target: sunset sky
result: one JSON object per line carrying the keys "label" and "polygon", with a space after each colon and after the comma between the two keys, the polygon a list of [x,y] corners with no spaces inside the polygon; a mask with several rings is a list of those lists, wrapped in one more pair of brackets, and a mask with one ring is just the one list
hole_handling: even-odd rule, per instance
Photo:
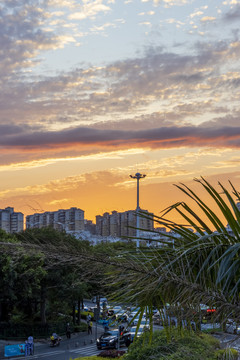
{"label": "sunset sky", "polygon": [[136,182],[128,176],[140,172],[148,176],[140,182],[140,206],[157,214],[166,207],[184,198],[182,193],[173,185],[182,182],[191,186],[198,191],[199,185],[192,180],[203,176],[215,186],[218,180],[227,186],[229,179],[240,191],[240,0],[2,0],[0,6],[0,79],[1,83],[0,100],[0,208],[11,206],[27,215],[36,212],[49,211],[76,206],[85,211],[85,218],[95,221],[95,216],[105,212],[130,210],[136,208]]}

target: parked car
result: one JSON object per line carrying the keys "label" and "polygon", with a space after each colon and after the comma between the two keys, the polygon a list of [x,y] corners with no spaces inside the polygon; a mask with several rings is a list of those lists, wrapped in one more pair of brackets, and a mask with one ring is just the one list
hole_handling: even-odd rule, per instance
{"label": "parked car", "polygon": [[116,315],[122,311],[122,307],[120,306],[115,306],[108,309],[108,316],[111,316]]}
{"label": "parked car", "polygon": [[117,349],[118,347],[118,339],[120,339],[120,341],[119,346],[126,345],[130,335],[128,331],[123,331],[121,335],[119,337],[119,330],[118,328],[116,329],[110,330],[101,335],[97,340],[96,345],[97,343],[97,348],[100,350],[104,348],[112,348]]}
{"label": "parked car", "polygon": [[96,311],[95,309],[99,309],[99,314],[102,315],[103,315],[103,309],[100,305],[100,308],[96,307],[98,306],[92,306],[94,307],[89,307],[89,310],[88,311],[92,312],[93,314],[95,310]]}
{"label": "parked car", "polygon": [[127,313],[123,310],[119,311],[116,315],[116,320],[119,322],[128,322],[128,317]]}
{"label": "parked car", "polygon": [[161,325],[162,327],[163,323],[163,320],[162,316],[159,312],[159,311],[154,314],[152,319],[154,324],[157,325]]}
{"label": "parked car", "polygon": [[[140,314],[136,312],[134,312],[130,314],[129,317],[129,322],[130,324],[130,321],[133,326],[137,325],[140,319]],[[144,313],[141,319],[141,321],[145,321],[146,324],[147,321],[146,316]]]}
{"label": "parked car", "polygon": [[133,313],[132,311],[129,315],[129,322],[132,321],[132,320],[137,314],[139,317],[138,312],[133,311]]}
{"label": "parked car", "polygon": [[135,326],[138,324],[140,317],[139,319],[139,315],[132,321],[132,325]]}
{"label": "parked car", "polygon": [[[144,327],[148,328],[150,327],[149,322],[149,320],[145,319],[141,319],[140,326],[140,327]],[[136,318],[133,322],[133,326],[137,326],[139,323],[139,318]]]}
{"label": "parked car", "polygon": [[204,304],[200,304],[200,309],[201,313],[202,321],[210,322],[216,317],[216,313],[217,311],[215,307],[210,307]]}
{"label": "parked car", "polygon": [[[88,308],[90,307],[85,304],[83,304],[83,308],[80,308],[86,312],[88,312],[90,308]],[[76,309],[78,309],[77,307]]]}
{"label": "parked car", "polygon": [[134,337],[138,337],[142,335],[143,334],[145,333],[143,332],[149,331],[149,326],[145,326],[141,325],[140,326],[138,330],[138,332],[136,332],[137,328],[137,326],[133,326],[129,329],[130,339],[132,343],[134,339]]}
{"label": "parked car", "polygon": [[234,321],[230,319],[229,319],[226,324],[226,331],[227,333],[236,334],[240,334],[240,325],[238,324]]}

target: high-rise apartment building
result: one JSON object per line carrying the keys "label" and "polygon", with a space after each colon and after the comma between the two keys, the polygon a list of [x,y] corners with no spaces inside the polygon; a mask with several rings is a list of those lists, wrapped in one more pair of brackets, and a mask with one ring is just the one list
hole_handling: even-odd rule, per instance
{"label": "high-rise apartment building", "polygon": [[[107,212],[100,216],[101,215],[96,216],[96,234],[103,236],[128,237],[132,237],[136,236],[136,210],[127,210],[129,211],[121,212],[113,211],[111,214]],[[140,211],[146,213],[145,217],[139,216],[139,228],[148,231],[153,231],[154,226],[153,225],[153,213],[150,213],[146,210],[142,210]]]}
{"label": "high-rise apartment building", "polygon": [[85,219],[84,222],[84,230],[88,232],[93,235],[97,234],[96,233],[96,224],[93,223],[92,220],[89,220]]}
{"label": "high-rise apartment building", "polygon": [[52,212],[36,213],[35,214],[26,216],[26,229],[33,228],[41,228],[49,226],[61,231],[62,230],[73,232],[84,230],[84,211],[75,207],[66,210],[65,209],[61,209],[57,211]]}
{"label": "high-rise apartment building", "polygon": [[24,216],[21,212],[14,212],[14,208],[10,207],[8,207],[4,209],[0,209],[0,228],[5,231],[9,233],[13,233],[22,231],[23,230]]}

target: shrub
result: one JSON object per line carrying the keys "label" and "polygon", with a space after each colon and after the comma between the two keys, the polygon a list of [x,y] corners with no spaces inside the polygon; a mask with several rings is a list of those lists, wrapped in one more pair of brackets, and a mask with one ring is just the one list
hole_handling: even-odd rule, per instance
{"label": "shrub", "polygon": [[87,331],[88,327],[86,323],[81,323],[78,325],[74,326],[74,332],[83,332]]}
{"label": "shrub", "polygon": [[219,341],[211,336],[206,334],[196,335],[198,334],[185,330],[181,330],[176,328],[168,334],[164,331],[154,331],[151,345],[149,342],[149,334],[146,333],[131,344],[129,348],[128,353],[124,356],[124,360],[148,360],[152,359],[165,360],[187,360],[191,359],[198,360],[213,360],[216,349],[219,348]]}
{"label": "shrub", "polygon": [[104,358],[118,358],[125,354],[125,351],[121,350],[117,350],[113,349],[114,350],[105,350],[101,352],[98,356]]}
{"label": "shrub", "polygon": [[202,330],[203,333],[210,334],[216,334],[223,333],[223,329],[219,328],[214,328],[212,329],[206,329]]}
{"label": "shrub", "polygon": [[[110,360],[110,358],[106,359],[108,358],[99,357],[96,355],[94,356],[81,357],[73,360]],[[72,360],[71,358],[70,360]]]}
{"label": "shrub", "polygon": [[81,317],[82,319],[86,319],[88,317],[86,316],[90,314],[92,319],[94,319],[94,313],[89,311],[81,311]]}
{"label": "shrub", "polygon": [[237,360],[238,358],[238,351],[236,349],[230,348],[225,349],[217,350],[215,353],[215,359],[218,360]]}

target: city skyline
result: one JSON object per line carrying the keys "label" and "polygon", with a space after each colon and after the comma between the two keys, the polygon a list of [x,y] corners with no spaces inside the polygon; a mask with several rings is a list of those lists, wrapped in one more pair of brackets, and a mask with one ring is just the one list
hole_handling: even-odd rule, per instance
{"label": "city skyline", "polygon": [[[128,177],[138,172],[148,175],[140,184],[140,206],[158,215],[164,209],[176,202],[187,199],[174,185],[181,182],[190,186],[206,199],[204,192],[193,179],[203,176],[215,186],[220,180],[227,188],[229,179],[238,190],[240,155],[239,89],[240,79],[239,63],[240,47],[239,34],[240,0],[81,0],[45,0],[18,2],[11,0],[3,0],[1,4],[0,67],[1,92],[0,97],[0,208],[11,206],[24,215],[73,207],[84,209],[86,219],[93,220],[97,215],[114,210],[120,212],[136,208],[136,182]],[[175,215],[175,221],[181,220]]]}

